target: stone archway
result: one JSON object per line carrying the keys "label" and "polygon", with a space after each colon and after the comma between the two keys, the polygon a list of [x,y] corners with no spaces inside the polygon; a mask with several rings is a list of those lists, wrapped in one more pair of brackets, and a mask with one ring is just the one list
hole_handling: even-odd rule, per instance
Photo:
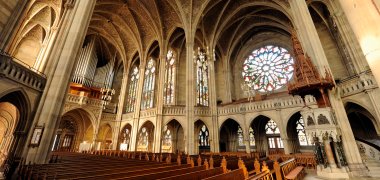
{"label": "stone archway", "polygon": [[122,129],[119,136],[119,146],[118,148],[123,151],[127,151],[130,150],[130,146],[132,133],[132,126],[130,124],[126,124]]}
{"label": "stone archway", "polygon": [[361,106],[355,103],[349,102],[348,102],[345,107],[350,124],[355,138],[361,140],[368,141],[380,147],[380,139],[379,132],[377,128],[376,120],[375,119],[370,112]]}
{"label": "stone archway", "polygon": [[310,140],[309,137],[307,137],[305,129],[305,122],[303,118],[300,113],[301,112],[296,112],[298,113],[293,114],[288,121],[286,130],[287,132],[288,139],[287,141],[290,153],[310,152],[314,151]]}
{"label": "stone archway", "polygon": [[194,124],[194,142],[195,154],[197,154],[201,152],[209,152],[210,150],[210,132],[206,124],[201,120],[197,120]]}
{"label": "stone archway", "polygon": [[[27,136],[31,128],[33,118],[30,112],[30,105],[28,97],[23,90],[17,90],[4,95],[0,99],[0,117],[2,124],[7,127],[2,128],[3,134],[1,140],[1,156],[2,154],[1,160],[2,166],[8,169],[8,174],[12,174],[17,166],[21,159],[24,148],[27,143]],[[22,132],[20,133],[14,133],[16,132]]]}
{"label": "stone archway", "polygon": [[245,151],[244,131],[237,121],[236,121],[232,119],[226,119],[228,120],[224,121],[220,128],[219,144],[220,152],[230,152]]}
{"label": "stone archway", "polygon": [[148,152],[153,152],[154,133],[154,124],[150,121],[146,121],[141,127],[137,135],[136,148],[137,151]]}
{"label": "stone archway", "polygon": [[173,119],[167,123],[163,130],[162,142],[161,148],[161,152],[167,152],[172,153],[179,152],[183,152],[185,151],[184,134],[184,130],[182,126],[177,120]]}
{"label": "stone archway", "polygon": [[94,133],[94,127],[92,123],[90,114],[86,111],[82,109],[75,109],[65,113],[62,117],[53,142],[53,146],[52,150],[57,151],[86,151],[91,149],[93,145]]}
{"label": "stone archway", "polygon": [[107,150],[112,149],[112,137],[113,131],[111,125],[107,123],[108,124],[102,124],[104,125],[100,126],[97,139],[98,145],[97,149],[103,150],[103,149]]}
{"label": "stone archway", "polygon": [[282,140],[280,136],[280,129],[277,125],[275,121],[265,116],[261,115],[257,117],[251,122],[250,128],[251,126],[252,130],[253,128],[256,147],[256,151],[259,152],[265,152],[268,154],[282,154],[284,153],[284,149]]}

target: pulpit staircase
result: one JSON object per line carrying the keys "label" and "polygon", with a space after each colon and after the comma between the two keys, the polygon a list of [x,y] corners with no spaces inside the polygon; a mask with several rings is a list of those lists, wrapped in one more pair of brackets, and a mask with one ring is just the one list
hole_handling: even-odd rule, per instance
{"label": "pulpit staircase", "polygon": [[380,178],[380,146],[378,145],[378,141],[380,140],[365,140],[357,138],[356,137],[356,142],[358,146],[361,156],[366,167],[368,168],[370,176]]}

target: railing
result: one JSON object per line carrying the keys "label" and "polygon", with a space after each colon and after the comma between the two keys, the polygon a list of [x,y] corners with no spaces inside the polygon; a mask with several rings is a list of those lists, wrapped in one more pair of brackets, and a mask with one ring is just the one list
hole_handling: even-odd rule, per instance
{"label": "railing", "polygon": [[365,162],[370,159],[377,160],[379,160],[380,158],[380,152],[377,148],[376,146],[377,145],[373,146],[375,144],[372,144],[362,140],[356,139],[356,142],[361,156],[363,161]]}
{"label": "railing", "polygon": [[360,93],[366,90],[373,89],[378,87],[376,83],[376,81],[371,73],[372,72],[367,71],[369,72],[365,72],[359,75],[353,76],[343,80],[342,81],[338,83],[339,91],[341,97],[345,97]]}
{"label": "railing", "polygon": [[[234,114],[250,112],[266,110],[280,109],[287,108],[298,107],[302,107],[305,105],[303,99],[299,96],[293,96],[295,97],[273,99],[256,102],[255,102],[240,104],[229,105],[221,107],[218,107],[218,114],[221,115]],[[315,99],[315,98],[307,96],[306,104],[311,105],[315,104],[317,103]]]}
{"label": "railing", "polygon": [[21,61],[18,60],[10,56],[5,53],[0,51],[0,75],[15,81],[33,89],[40,91],[43,91],[44,88],[46,83],[46,76],[42,73],[29,66]]}
{"label": "railing", "polygon": [[185,115],[185,107],[183,106],[171,106],[169,107],[164,107],[163,112],[164,115]]}
{"label": "railing", "polygon": [[132,112],[124,114],[122,116],[123,121],[124,120],[128,120],[133,119],[133,117],[134,113]]}
{"label": "railing", "polygon": [[68,94],[66,100],[66,102],[75,103],[75,104],[84,105],[89,105],[99,107],[103,106],[102,105],[102,100],[91,98],[85,96],[81,96],[70,94]]}
{"label": "railing", "polygon": [[140,116],[142,118],[150,117],[154,117],[156,114],[156,109],[155,108],[151,108],[153,109],[142,110]]}
{"label": "railing", "polygon": [[116,119],[116,114],[108,113],[102,113],[102,120],[105,121],[115,121]]}
{"label": "railing", "polygon": [[209,107],[194,107],[194,115],[199,116],[209,116],[211,115],[211,111]]}

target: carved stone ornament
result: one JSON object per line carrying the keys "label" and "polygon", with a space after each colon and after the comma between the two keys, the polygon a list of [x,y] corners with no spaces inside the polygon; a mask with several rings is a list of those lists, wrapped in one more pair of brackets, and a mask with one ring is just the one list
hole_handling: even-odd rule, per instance
{"label": "carved stone ornament", "polygon": [[330,124],[327,118],[327,117],[322,114],[321,113],[318,117],[318,123],[319,125],[326,124]]}

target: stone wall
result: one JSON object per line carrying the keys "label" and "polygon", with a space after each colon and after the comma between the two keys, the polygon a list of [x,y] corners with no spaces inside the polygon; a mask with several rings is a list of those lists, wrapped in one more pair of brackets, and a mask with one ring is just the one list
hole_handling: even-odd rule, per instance
{"label": "stone wall", "polygon": [[20,0],[0,0],[0,33],[1,35],[1,31],[2,32],[11,16],[13,11],[14,11],[17,4]]}

